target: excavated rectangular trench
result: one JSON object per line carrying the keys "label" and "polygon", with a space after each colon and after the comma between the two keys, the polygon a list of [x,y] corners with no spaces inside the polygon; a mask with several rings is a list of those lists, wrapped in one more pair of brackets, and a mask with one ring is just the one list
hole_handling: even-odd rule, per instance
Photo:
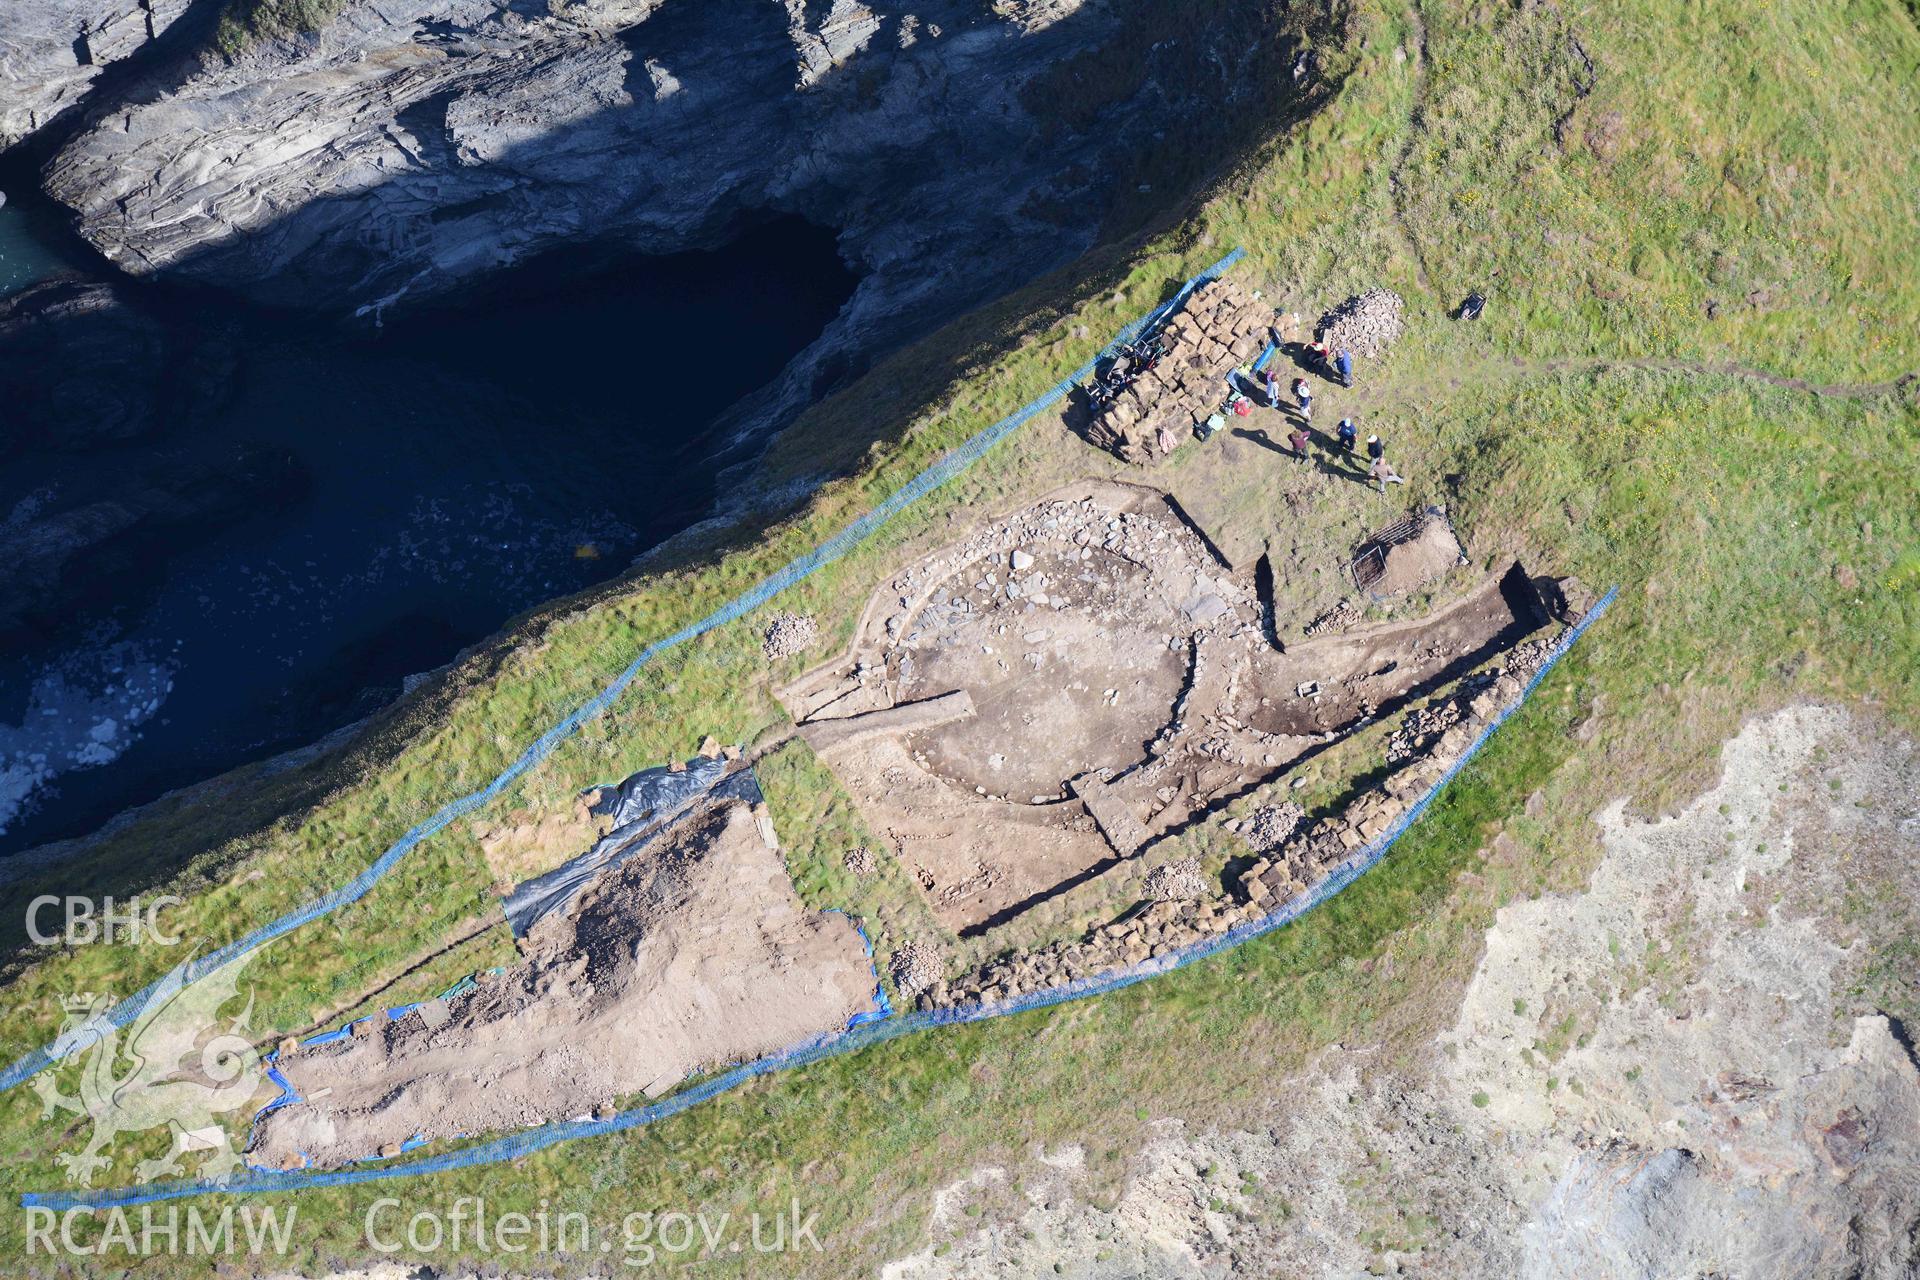
{"label": "excavated rectangular trench", "polygon": [[[1296,754],[1273,767],[1246,777],[1241,785],[1215,793],[1174,821],[1155,827],[1135,856],[1219,814],[1244,795],[1304,765],[1372,723],[1399,714],[1438,693],[1539,632],[1553,621],[1525,567],[1515,560],[1501,576],[1423,620],[1372,628],[1295,645],[1279,655],[1268,676],[1283,683],[1294,675],[1326,670],[1344,650],[1348,669],[1359,674],[1327,683],[1325,691],[1309,699],[1296,697],[1260,729],[1301,740]],[[978,938],[1115,870],[1128,860],[1116,854],[1095,862],[1052,885],[958,930],[962,938]],[[1402,658],[1440,649],[1448,653],[1424,662]],[[1124,774],[1113,785],[1125,785]]]}
{"label": "excavated rectangular trench", "polygon": [[875,1007],[876,977],[862,937],[846,915],[808,910],[799,900],[768,827],[745,801],[729,799],[699,804],[636,856],[600,872],[569,905],[540,917],[527,934],[525,961],[463,993],[356,1023],[348,1034],[282,1051],[276,1064],[288,1093],[257,1120],[249,1149],[253,1164],[273,1168],[329,1167],[394,1154],[415,1142],[523,1128],[605,1109],[626,1095],[662,1093],[698,1070],[763,1055],[843,1028]]}

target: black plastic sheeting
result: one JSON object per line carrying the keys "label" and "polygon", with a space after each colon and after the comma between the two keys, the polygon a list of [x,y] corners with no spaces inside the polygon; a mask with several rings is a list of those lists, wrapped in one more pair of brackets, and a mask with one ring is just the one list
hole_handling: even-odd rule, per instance
{"label": "black plastic sheeting", "polygon": [[613,816],[616,825],[587,852],[540,876],[518,884],[506,898],[503,906],[514,936],[520,939],[542,917],[569,904],[584,886],[603,871],[617,866],[642,849],[702,798],[743,800],[750,804],[762,803],[763,795],[751,768],[727,774],[727,761],[696,757],[680,772],[660,766],[633,774],[593,806],[592,813]]}

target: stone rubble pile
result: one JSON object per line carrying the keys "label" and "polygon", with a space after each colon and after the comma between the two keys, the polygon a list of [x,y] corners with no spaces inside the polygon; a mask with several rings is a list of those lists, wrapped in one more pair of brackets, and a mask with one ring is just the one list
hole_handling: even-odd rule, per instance
{"label": "stone rubble pile", "polygon": [[[1108,552],[1159,577],[1194,584],[1192,596],[1184,601],[1181,629],[1168,636],[1169,644],[1185,641],[1194,631],[1233,629],[1240,614],[1258,608],[1252,589],[1219,568],[1191,529],[1146,512],[1112,511],[1090,497],[1077,500],[1055,500],[1032,507],[1012,519],[984,527],[939,556],[907,568],[887,585],[899,608],[884,620],[888,646],[919,641],[928,627],[937,628],[953,616],[980,607],[967,593],[1005,596],[1043,609],[1080,608],[1101,615],[1132,608],[1132,598],[1109,589],[1089,599],[1084,584],[1072,586],[1079,598],[1036,575],[1035,551],[1045,546],[1089,562],[1096,550]],[[924,606],[911,633],[906,624],[924,597]],[[978,566],[977,578],[960,573],[970,566]]]}
{"label": "stone rubble pile", "polygon": [[811,646],[817,637],[817,625],[811,616],[780,611],[771,618],[764,634],[763,651],[768,660],[777,661],[797,655]]}
{"label": "stone rubble pile", "polygon": [[1505,673],[1523,681],[1530,680],[1552,653],[1557,640],[1549,637],[1539,637],[1522,642],[1506,653],[1502,667]]}
{"label": "stone rubble pile", "polygon": [[1450,698],[1410,711],[1388,740],[1386,754],[1387,764],[1397,765],[1426,752],[1449,729],[1459,722],[1465,711],[1459,698]]}
{"label": "stone rubble pile", "polygon": [[1410,713],[1388,743],[1388,763],[1399,767],[1378,786],[1360,795],[1339,817],[1326,819],[1305,828],[1272,857],[1263,857],[1247,868],[1240,879],[1240,891],[1248,901],[1270,911],[1311,886],[1349,857],[1384,834],[1458,760],[1492,719],[1519,699],[1529,679],[1551,653],[1555,640],[1540,638],[1523,643],[1503,656],[1500,670],[1479,673],[1462,682],[1458,692]]}
{"label": "stone rubble pile", "polygon": [[1391,290],[1376,288],[1359,295],[1350,297],[1324,315],[1318,327],[1318,336],[1334,350],[1344,349],[1359,357],[1378,358],[1403,332],[1404,301]]}
{"label": "stone rubble pile", "polygon": [[1207,893],[1207,885],[1197,861],[1192,858],[1183,858],[1152,868],[1145,880],[1145,894],[1148,899],[1157,902],[1177,901],[1200,898]]}
{"label": "stone rubble pile", "polygon": [[1256,852],[1265,853],[1280,847],[1294,834],[1306,817],[1305,810],[1297,803],[1289,801],[1276,805],[1268,805],[1257,810],[1239,827],[1239,833]]}
{"label": "stone rubble pile", "polygon": [[1344,631],[1357,624],[1362,616],[1351,598],[1342,598],[1339,602],[1306,625],[1304,632],[1306,637],[1311,638],[1324,634]]}
{"label": "stone rubble pile", "polygon": [[895,951],[891,957],[889,969],[897,991],[904,997],[914,996],[941,982],[943,966],[937,950],[916,939],[908,941]]}
{"label": "stone rubble pile", "polygon": [[1195,423],[1212,414],[1228,396],[1227,376],[1234,368],[1254,360],[1265,346],[1274,311],[1233,280],[1217,279],[1197,288],[1157,335],[1167,346],[1166,356],[1113,400],[1092,423],[1088,438],[1127,461],[1142,464],[1162,452],[1158,438],[1163,429],[1174,442],[1186,440]]}
{"label": "stone rubble pile", "polygon": [[1004,957],[955,981],[932,984],[921,997],[924,1008],[981,1000],[994,1003],[1133,965],[1225,931],[1258,916],[1258,910],[1250,904],[1238,904],[1217,895],[1195,900],[1155,902],[1138,914],[1091,931],[1084,940],[1055,943],[1043,949]]}

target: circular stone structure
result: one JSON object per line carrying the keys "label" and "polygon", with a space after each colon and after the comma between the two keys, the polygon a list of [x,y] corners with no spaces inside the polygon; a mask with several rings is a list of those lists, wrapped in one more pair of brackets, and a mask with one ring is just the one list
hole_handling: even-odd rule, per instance
{"label": "circular stone structure", "polygon": [[1189,531],[1171,519],[1138,512],[1120,512],[1088,502],[1035,508],[986,541],[989,549],[957,563],[933,584],[918,608],[900,620],[888,659],[898,674],[901,701],[916,701],[964,688],[972,697],[974,716],[910,735],[906,744],[927,769],[970,791],[1030,805],[1066,798],[1066,780],[1103,767],[1117,772],[1145,759],[1148,745],[1172,719],[1191,666],[1191,638],[1198,626],[1230,613],[1218,592],[1228,589]]}

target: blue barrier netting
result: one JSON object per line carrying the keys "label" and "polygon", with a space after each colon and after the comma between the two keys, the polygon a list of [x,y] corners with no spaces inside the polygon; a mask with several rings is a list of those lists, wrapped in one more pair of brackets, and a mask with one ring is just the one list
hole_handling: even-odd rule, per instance
{"label": "blue barrier netting", "polygon": [[[874,982],[870,1008],[854,1013],[846,1024],[845,1031],[893,1017],[895,1012],[879,975],[875,950],[861,922],[835,907],[827,910],[848,920],[858,936]],[[279,1069],[280,1050],[276,1048],[263,1059],[268,1078],[281,1092],[255,1112],[250,1123],[248,1145],[262,1117],[278,1109],[306,1101],[296,1087]],[[300,1042],[303,1047],[328,1044],[352,1037],[355,1027],[376,1015],[367,1015],[325,1032],[317,1033]],[[443,1002],[477,988],[479,974],[465,975],[436,998]],[[386,1009],[385,1017],[396,1022],[426,1002],[411,1002]],[[428,1144],[428,1140],[417,1134],[400,1143],[401,1155]],[[733,776],[753,783],[751,793],[757,799],[759,790],[750,770]],[[356,1163],[366,1164],[394,1158],[370,1152]],[[260,1171],[263,1167],[246,1162],[247,1170]],[[488,972],[496,974],[506,971],[496,967]]]}
{"label": "blue barrier netting", "polygon": [[607,686],[542,735],[482,789],[452,801],[400,837],[366,869],[333,891],[229,944],[188,961],[81,1026],[66,1030],[50,1044],[27,1054],[0,1073],[0,1092],[13,1088],[54,1063],[94,1045],[109,1028],[125,1028],[154,1000],[164,1000],[233,960],[308,923],[362,898],[414,848],[458,819],[490,802],[546,757],[584,723],[608,709],[653,658],[747,614],[853,549],[898,513],[968,469],[984,453],[1039,414],[1055,406],[1116,347],[1163,320],[1200,284],[1218,276],[1245,255],[1238,247],[1203,272],[1187,280],[1168,301],[1124,328],[1104,349],[1032,402],[979,432],[937,460],[892,495],[825,542],[699,620],[646,647]]}
{"label": "blue barrier netting", "polygon": [[1206,959],[1292,923],[1342,891],[1383,859],[1391,847],[1530,695],[1617,596],[1615,587],[1560,639],[1517,699],[1484,726],[1465,752],[1385,832],[1357,850],[1318,883],[1261,918],[1133,965],[1002,1001],[976,1002],[884,1017],[727,1070],[666,1099],[602,1120],[568,1121],[411,1161],[317,1172],[251,1171],[221,1182],[188,1180],[98,1191],[25,1193],[21,1205],[54,1209],[127,1206],[215,1193],[262,1193],[304,1190],[431,1174],[513,1160],[571,1140],[634,1129],[677,1114],[761,1076],[866,1048],[916,1031],[1007,1016],[1118,990]]}

